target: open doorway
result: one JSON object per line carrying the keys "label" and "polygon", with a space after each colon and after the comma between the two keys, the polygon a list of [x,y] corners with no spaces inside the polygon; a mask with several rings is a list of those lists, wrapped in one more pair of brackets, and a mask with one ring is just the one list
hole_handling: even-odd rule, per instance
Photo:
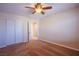
{"label": "open doorway", "polygon": [[38,38],[38,22],[34,21],[29,21],[29,29],[28,32],[29,30],[28,36],[29,34],[29,40],[37,40]]}
{"label": "open doorway", "polygon": [[32,27],[33,25],[33,39],[38,39],[38,26],[37,22],[33,22]]}

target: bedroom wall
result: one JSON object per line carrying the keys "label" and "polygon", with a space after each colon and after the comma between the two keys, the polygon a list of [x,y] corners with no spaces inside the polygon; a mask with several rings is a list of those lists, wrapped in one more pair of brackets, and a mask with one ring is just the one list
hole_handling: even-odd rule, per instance
{"label": "bedroom wall", "polygon": [[39,26],[39,38],[42,40],[53,43],[64,46],[70,48],[77,50],[79,50],[79,7],[71,9],[56,13],[48,17],[44,18],[41,20],[40,19]]}
{"label": "bedroom wall", "polygon": [[0,12],[0,48],[5,47],[5,46],[17,43],[23,42],[27,42],[28,40],[27,36],[28,38],[27,29],[27,22],[29,19],[29,18],[22,16],[17,15],[9,13],[6,13],[2,12],[4,13]]}

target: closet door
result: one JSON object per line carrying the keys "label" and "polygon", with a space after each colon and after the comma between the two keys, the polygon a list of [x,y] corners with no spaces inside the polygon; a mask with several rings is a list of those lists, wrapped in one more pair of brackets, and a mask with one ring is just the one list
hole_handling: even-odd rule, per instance
{"label": "closet door", "polygon": [[7,30],[7,35],[6,33],[7,39],[7,45],[15,44],[18,43],[27,42],[28,41],[27,36],[28,38],[27,33],[27,22],[25,18],[17,17],[9,16],[11,17],[7,18],[7,28],[6,26]]}
{"label": "closet door", "polygon": [[7,38],[7,45],[10,45],[16,43],[16,39],[15,32],[15,19],[14,18],[10,16],[9,19],[7,16],[7,27],[6,25],[7,31],[7,36],[6,34]]}
{"label": "closet door", "polygon": [[28,28],[28,23],[27,19],[24,19],[23,22],[23,35],[24,39],[23,37],[23,42],[28,42],[29,40],[29,36],[28,32],[29,28],[28,30],[29,26]]}
{"label": "closet door", "polygon": [[0,16],[0,48],[7,46],[6,45],[6,19],[2,16]]}
{"label": "closet door", "polygon": [[16,26],[15,24],[16,28],[15,26],[16,30],[16,43],[20,43],[23,42],[24,37],[22,36],[24,36],[23,31],[23,20],[19,18],[17,18],[16,21]]}
{"label": "closet door", "polygon": [[26,19],[22,18],[20,18],[18,19],[17,17],[16,22],[16,43],[27,42],[28,42],[28,38],[27,40],[28,36],[28,35],[27,32],[28,34],[27,29],[27,23]]}
{"label": "closet door", "polygon": [[27,25],[27,19],[26,18],[22,18],[13,16],[8,15],[10,16],[7,15],[7,17],[6,15],[4,19],[4,17],[0,17],[0,49],[1,47],[5,47],[5,46],[17,43],[26,42],[28,42],[28,32],[27,28],[28,30]]}

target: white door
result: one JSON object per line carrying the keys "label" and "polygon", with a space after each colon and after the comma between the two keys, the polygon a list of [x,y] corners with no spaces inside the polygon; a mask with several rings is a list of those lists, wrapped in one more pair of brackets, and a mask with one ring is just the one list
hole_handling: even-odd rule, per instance
{"label": "white door", "polygon": [[7,46],[6,45],[6,20],[5,22],[6,19],[2,16],[0,16],[0,48]]}
{"label": "white door", "polygon": [[14,44],[16,43],[16,39],[15,32],[15,20],[11,17],[8,18],[7,16],[6,21],[6,43],[7,45]]}
{"label": "white door", "polygon": [[28,42],[28,34],[27,30],[28,32],[27,24],[28,26],[27,21],[26,19],[20,19],[22,18],[16,20],[16,28],[15,26],[16,30],[16,43],[24,42]]}

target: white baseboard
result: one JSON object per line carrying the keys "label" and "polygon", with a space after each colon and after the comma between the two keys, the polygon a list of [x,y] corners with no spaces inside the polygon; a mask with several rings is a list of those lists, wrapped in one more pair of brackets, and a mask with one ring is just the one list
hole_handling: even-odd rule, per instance
{"label": "white baseboard", "polygon": [[5,45],[1,46],[0,47],[1,48],[3,48],[7,46]]}
{"label": "white baseboard", "polygon": [[70,49],[77,51],[79,51],[78,49],[67,46],[60,44],[53,42],[47,40],[43,40],[41,41],[45,41],[49,43],[57,45],[63,47]]}

